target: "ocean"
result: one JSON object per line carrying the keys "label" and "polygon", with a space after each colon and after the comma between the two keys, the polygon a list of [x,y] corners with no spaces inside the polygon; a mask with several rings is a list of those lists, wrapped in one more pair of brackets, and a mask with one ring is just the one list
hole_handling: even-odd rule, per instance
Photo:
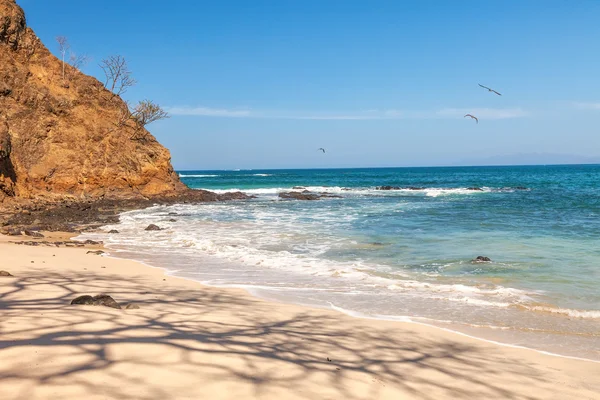
{"label": "ocean", "polygon": [[[201,171],[180,171],[181,178],[189,187],[223,192],[237,190],[256,196],[255,200],[151,207],[122,214],[119,223],[82,237],[103,240],[115,256],[136,259],[167,270],[170,274],[200,281],[208,285],[242,287],[257,296],[273,300],[335,309],[356,316],[423,323],[506,344],[526,347],[562,355],[600,360],[600,165],[593,165],[547,166],[332,169]],[[280,199],[278,193],[295,189],[337,196],[313,201]],[[143,231],[150,222],[161,226],[162,231]],[[478,256],[490,257],[491,262],[472,262]],[[381,190],[380,186],[390,186],[392,190]],[[117,228],[118,234],[104,233]]]}

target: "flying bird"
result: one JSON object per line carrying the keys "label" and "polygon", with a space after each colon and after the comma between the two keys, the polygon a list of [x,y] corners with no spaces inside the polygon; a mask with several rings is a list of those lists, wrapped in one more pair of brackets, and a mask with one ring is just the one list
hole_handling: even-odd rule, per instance
{"label": "flying bird", "polygon": [[469,117],[475,120],[477,124],[478,122],[478,118],[470,114],[467,114],[463,117]]}
{"label": "flying bird", "polygon": [[481,87],[486,89],[490,92],[492,92],[500,96],[503,96],[500,93],[488,87],[484,86],[480,84],[477,84]]}
{"label": "flying bird", "polygon": [[319,148],[318,151],[323,151],[321,152],[325,153],[325,149],[323,148]]}

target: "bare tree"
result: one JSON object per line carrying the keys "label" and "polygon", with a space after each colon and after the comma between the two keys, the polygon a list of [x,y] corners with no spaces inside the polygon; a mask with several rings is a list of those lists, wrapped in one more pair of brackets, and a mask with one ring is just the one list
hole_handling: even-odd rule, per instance
{"label": "bare tree", "polygon": [[59,51],[61,55],[62,61],[62,75],[63,83],[65,80],[65,57],[67,52],[70,48],[67,37],[63,36],[57,36],[56,40],[59,46]]}
{"label": "bare tree", "polygon": [[114,94],[116,95],[120,95],[127,91],[128,88],[135,85],[136,81],[132,77],[127,65],[125,58],[119,55],[111,56],[101,61],[100,66],[104,72],[106,77],[104,86]]}
{"label": "bare tree", "polygon": [[141,100],[135,107],[131,113],[131,119],[136,123],[136,128],[134,133],[131,138],[135,140],[145,139],[146,135],[144,128],[145,126],[153,122],[163,119],[169,118],[169,114],[158,105],[149,100]]}
{"label": "bare tree", "polygon": [[69,63],[73,68],[77,70],[81,70],[84,66],[88,64],[89,60],[89,58],[86,54],[80,55],[75,54],[77,53],[71,52],[70,55],[69,59]]}
{"label": "bare tree", "polygon": [[86,54],[78,55],[74,52],[70,52],[68,64],[72,67],[67,71],[67,80],[71,81],[76,72],[81,70],[89,62],[89,58]]}

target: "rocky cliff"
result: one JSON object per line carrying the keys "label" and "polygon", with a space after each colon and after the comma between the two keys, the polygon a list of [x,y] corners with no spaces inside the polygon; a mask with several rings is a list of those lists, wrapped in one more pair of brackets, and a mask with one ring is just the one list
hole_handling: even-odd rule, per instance
{"label": "rocky cliff", "polygon": [[33,198],[51,201],[65,199],[136,198],[172,195],[186,190],[171,166],[169,151],[162,146],[146,130],[140,135],[130,123],[120,123],[125,104],[121,99],[105,89],[102,83],[66,64],[64,76],[62,62],[50,53],[27,25],[23,10],[12,0],[0,0],[0,203],[11,198]]}

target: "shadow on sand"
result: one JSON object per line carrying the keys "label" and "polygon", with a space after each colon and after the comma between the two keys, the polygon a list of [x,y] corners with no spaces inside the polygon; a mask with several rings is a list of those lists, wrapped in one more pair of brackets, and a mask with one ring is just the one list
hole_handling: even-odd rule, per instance
{"label": "shadow on sand", "polygon": [[[370,327],[367,319],[358,324],[348,322],[348,317],[327,312],[307,310],[293,314],[279,312],[272,304],[246,296],[236,296],[237,292],[217,289],[175,290],[166,283],[158,288],[143,277],[128,279],[127,285],[117,285],[123,276],[82,272],[65,276],[40,269],[31,269],[28,277],[4,279],[0,288],[0,387],[7,382],[21,384],[15,398],[30,399],[39,387],[77,386],[62,399],[101,394],[103,398],[136,399],[197,398],[206,390],[222,387],[222,393],[209,398],[269,398],[288,393],[287,398],[371,399],[392,398],[391,394],[400,392],[411,398],[436,399],[447,396],[457,399],[502,398],[535,399],[514,388],[547,384],[532,366],[485,352],[487,348],[419,336],[410,327],[401,330]],[[70,306],[69,302],[78,295],[107,292],[109,287],[108,293],[121,303],[133,302],[141,306],[140,310],[119,310],[89,306]],[[35,287],[36,299],[28,299]]]}

